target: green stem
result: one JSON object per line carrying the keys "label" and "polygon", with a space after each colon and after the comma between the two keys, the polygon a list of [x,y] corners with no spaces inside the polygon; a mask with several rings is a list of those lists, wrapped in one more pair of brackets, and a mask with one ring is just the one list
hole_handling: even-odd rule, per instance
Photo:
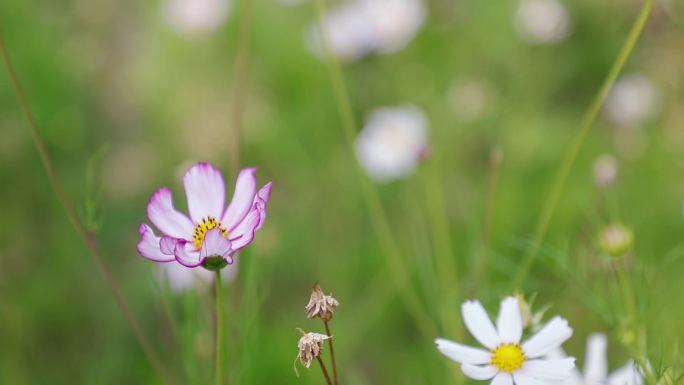
{"label": "green stem", "polygon": [[110,289],[119,307],[123,313],[133,333],[149,360],[166,383],[175,384],[174,379],[162,364],[144,333],[112,275],[98,246],[95,233],[86,228],[80,220],[60,182],[38,129],[38,127],[15,71],[1,31],[0,32],[0,50],[2,54],[2,58],[15,94],[21,106],[24,115],[28,122],[30,132],[52,187],[71,224],[79,236],[83,239],[91,253],[99,270]]}
{"label": "green stem", "polygon": [[229,128],[230,134],[229,152],[230,154],[230,167],[233,175],[237,175],[240,168],[240,144],[241,130],[243,122],[244,108],[245,83],[247,75],[247,68],[248,50],[252,10],[252,0],[246,0],[242,12],[241,23],[239,33],[239,45],[237,53],[233,83],[234,85],[233,115],[232,123]]}
{"label": "green stem", "polygon": [[646,0],[632,28],[628,37],[598,93],[593,100],[580,125],[578,131],[567,152],[555,179],[550,193],[539,220],[530,246],[513,281],[513,287],[519,286],[528,273],[536,257],[548,227],[550,220],[554,213],[570,172],[588,132],[592,125],[604,101],[634,48],[651,11],[654,0]]}
{"label": "green stem", "polygon": [[[386,214],[382,206],[380,197],[376,188],[364,174],[361,168],[357,167],[359,182],[365,202],[370,212],[370,218],[372,226],[378,238],[387,265],[393,277],[395,284],[400,292],[400,296],[421,331],[426,337],[433,338],[437,335],[437,331],[415,291],[411,289],[410,275],[403,263],[398,244],[393,237]],[[354,139],[357,125],[351,107],[348,94],[338,59],[330,48],[321,27],[320,31],[326,54],[329,73],[346,141],[350,149],[354,149]],[[322,0],[313,0],[320,28],[324,20],[325,10]]]}
{"label": "green stem", "polygon": [[216,283],[215,281],[216,289],[216,342],[215,340],[216,350],[215,361],[216,385],[223,385],[223,346],[224,338],[223,311],[223,295],[221,275],[220,270],[216,270]]}

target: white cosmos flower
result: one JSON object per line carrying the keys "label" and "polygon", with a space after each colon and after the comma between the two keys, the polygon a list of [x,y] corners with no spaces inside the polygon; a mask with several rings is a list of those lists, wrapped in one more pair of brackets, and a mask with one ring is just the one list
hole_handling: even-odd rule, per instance
{"label": "white cosmos flower", "polygon": [[661,97],[658,88],[647,77],[637,74],[632,74],[621,77],[615,84],[606,98],[603,110],[605,117],[613,123],[624,128],[638,128],[651,118],[659,110]]}
{"label": "white cosmos flower", "polygon": [[465,375],[476,380],[492,380],[490,385],[539,385],[552,381],[559,381],[567,378],[574,365],[575,358],[548,359],[543,357],[558,347],[571,336],[573,332],[566,320],[558,316],[553,318],[537,332],[521,344],[523,324],[520,308],[517,297],[506,297],[501,303],[495,328],[480,301],[467,301],[461,306],[464,321],[468,330],[486,349],[471,347],[441,338],[435,340],[438,350],[451,359],[462,364],[461,368]]}
{"label": "white cosmos flower", "polygon": [[317,23],[312,23],[305,37],[310,49],[320,57],[325,57],[325,51],[322,36],[326,38],[325,42],[340,60],[348,62],[357,60],[364,56],[373,52],[383,54],[398,51],[411,41],[425,21],[427,13],[423,0],[352,0],[330,11],[323,20],[320,27]]}
{"label": "white cosmos flower", "polygon": [[406,176],[413,171],[417,163],[428,151],[428,141],[427,134],[428,122],[423,112],[417,107],[413,105],[403,105],[405,106],[379,108],[372,112],[363,129],[358,135],[355,145],[356,154],[359,161],[373,179],[379,182],[387,182],[394,179]]}
{"label": "white cosmos flower", "polygon": [[187,38],[192,38],[206,36],[218,30],[224,23],[228,16],[231,6],[229,0],[168,0],[164,10],[167,20],[178,33]]}
{"label": "white cosmos flower", "polygon": [[[625,366],[616,370],[609,375],[608,372],[607,353],[607,339],[604,333],[594,333],[587,338],[586,352],[583,370],[581,374],[577,369],[573,369],[568,379],[562,382],[555,385],[643,385],[643,376],[631,359]],[[557,358],[566,357],[562,349],[558,349],[547,356],[551,358]]]}
{"label": "white cosmos flower", "polygon": [[569,15],[565,7],[558,0],[522,0],[519,5],[514,15],[513,23],[516,31],[522,39],[532,44],[546,44],[559,42],[569,35],[572,29]]}

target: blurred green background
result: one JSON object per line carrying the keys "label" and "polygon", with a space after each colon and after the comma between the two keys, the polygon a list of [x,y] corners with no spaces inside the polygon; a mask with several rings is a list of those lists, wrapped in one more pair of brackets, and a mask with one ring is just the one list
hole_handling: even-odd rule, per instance
{"label": "blurred green background", "polygon": [[[266,224],[240,256],[238,278],[226,287],[229,336],[226,369],[231,384],[324,384],[319,369],[292,371],[299,335],[295,328],[324,333],[321,322],[306,319],[304,309],[315,281],[341,302],[331,326],[343,384],[424,384],[465,383],[456,365],[434,349],[433,339],[439,336],[472,343],[462,325],[459,308],[464,299],[479,298],[494,315],[499,298],[512,294],[510,282],[527,247],[561,161],[582,118],[626,38],[643,2],[629,0],[565,1],[573,32],[557,44],[533,45],[517,36],[512,23],[517,1],[429,1],[425,24],[403,50],[385,55],[372,54],[342,65],[358,130],[374,108],[411,102],[423,109],[430,123],[431,154],[409,178],[377,185],[365,177],[344,134],[325,61],[310,53],[303,37],[316,15],[310,3],[290,7],[270,0],[253,1],[244,93],[237,94],[234,76],[244,2],[233,3],[226,22],[215,33],[191,38],[177,33],[163,16],[164,2],[125,2],[110,0],[3,0],[0,4],[0,28],[59,177],[76,208],[84,213],[89,189],[98,191],[97,238],[111,272],[159,355],[179,383],[210,383],[213,369],[211,316],[213,291],[201,289],[175,297],[156,282],[156,264],[139,256],[135,249],[148,198],[159,186],[171,187],[178,210],[185,211],[181,173],[195,161],[209,161],[224,170],[230,195],[234,181],[229,162],[235,97],[244,105],[240,142],[240,167],[258,165],[259,185],[274,180]],[[611,368],[624,364],[629,354],[620,345],[620,309],[605,261],[594,248],[597,233],[605,223],[619,218],[635,230],[636,241],[632,257],[642,320],[649,331],[649,347],[668,356],[681,336],[682,298],[682,203],[684,199],[684,5],[679,0],[657,2],[624,72],[645,75],[659,91],[659,107],[638,128],[624,128],[599,115],[578,155],[534,268],[519,289],[568,319],[576,334],[564,347],[582,362],[586,335],[599,330],[609,334]],[[0,85],[0,384],[159,384],[163,383],[141,350],[86,246],[70,225],[50,185],[5,71]],[[381,244],[362,191],[366,185],[378,193],[400,261]],[[600,154],[612,154],[618,165],[617,181],[609,190],[595,186],[591,168]],[[470,95],[458,86],[473,83],[486,95],[476,114],[467,114]],[[456,264],[451,284],[438,279],[441,270],[439,254]],[[406,303],[408,291],[417,298],[424,325]],[[492,152],[504,154],[492,185]],[[407,282],[397,278],[397,265],[410,276]],[[95,181],[88,182],[88,167],[94,170]]]}

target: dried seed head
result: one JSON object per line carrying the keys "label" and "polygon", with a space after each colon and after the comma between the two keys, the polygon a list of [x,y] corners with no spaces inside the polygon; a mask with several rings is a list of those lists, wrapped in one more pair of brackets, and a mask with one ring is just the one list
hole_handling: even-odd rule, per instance
{"label": "dried seed head", "polygon": [[296,366],[296,361],[299,360],[304,367],[309,368],[313,359],[317,357],[322,353],[323,347],[323,341],[333,337],[317,333],[306,333],[301,329],[297,328],[302,335],[298,343],[299,352],[294,363],[294,369],[298,377],[299,375]]}
{"label": "dried seed head", "polygon": [[339,302],[330,295],[325,297],[320,285],[316,284],[312,291],[309,303],[306,306],[307,317],[310,318],[319,317],[326,321],[331,320],[333,316],[333,312],[335,307],[339,306]]}

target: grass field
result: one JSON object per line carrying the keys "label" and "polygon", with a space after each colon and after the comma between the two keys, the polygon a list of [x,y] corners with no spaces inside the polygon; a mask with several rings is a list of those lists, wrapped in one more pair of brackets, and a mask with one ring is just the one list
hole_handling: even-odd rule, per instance
{"label": "grass field", "polygon": [[[560,27],[546,31],[554,16],[542,13],[540,32],[521,25],[519,1],[456,0],[420,2],[424,17],[404,20],[375,4],[391,41],[374,40],[366,25],[355,24],[339,33],[348,52],[316,40],[315,25],[344,7],[342,2],[287,4],[272,0],[236,1],[196,19],[174,19],[171,1],[125,2],[110,0],[3,0],[0,4],[0,26],[6,51],[54,173],[47,172],[4,58],[0,93],[0,384],[210,384],[215,382],[215,290],[211,281],[178,294],[160,275],[160,266],[135,251],[149,198],[161,185],[170,187],[177,210],[188,212],[181,175],[196,162],[210,162],[224,173],[229,200],[240,168],[256,165],[258,186],[274,182],[266,222],[223,273],[224,353],[221,364],[225,384],[326,384],[316,361],[297,377],[292,367],[301,330],[325,334],[323,322],[307,318],[305,309],[315,282],[340,303],[330,324],[340,384],[479,384],[462,373],[460,365],[439,353],[433,340],[440,337],[479,347],[464,325],[460,304],[477,298],[494,318],[502,298],[521,293],[535,312],[547,308],[541,322],[560,314],[575,332],[562,347],[583,369],[587,338],[593,333],[606,333],[609,372],[633,360],[647,365],[646,383],[679,384],[683,361],[680,355],[684,255],[684,3],[677,0],[563,1]],[[414,107],[426,124],[423,143],[404,171],[379,181],[357,160],[357,138],[379,107]],[[618,236],[600,242],[604,229],[618,223],[633,231],[633,243]],[[126,305],[159,364],[155,367],[120,304]],[[346,39],[360,31],[366,45],[359,49]],[[68,211],[49,175],[63,188]],[[68,206],[80,225],[73,227]],[[623,242],[607,250],[604,242]],[[327,343],[322,358],[330,360]]]}

